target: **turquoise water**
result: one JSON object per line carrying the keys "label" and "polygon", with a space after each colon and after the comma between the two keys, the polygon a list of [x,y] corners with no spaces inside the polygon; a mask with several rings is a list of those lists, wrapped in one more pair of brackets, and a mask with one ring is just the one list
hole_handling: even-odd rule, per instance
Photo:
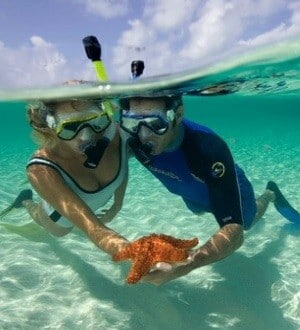
{"label": "turquoise water", "polygon": [[[23,209],[14,210],[1,220],[0,279],[0,329],[176,329],[271,329],[276,330],[300,328],[300,229],[292,225],[282,218],[271,204],[262,221],[245,234],[245,244],[226,260],[198,269],[186,276],[159,287],[143,283],[129,287],[123,282],[128,270],[128,264],[114,264],[109,257],[96,248],[81,232],[76,231],[62,238],[52,237],[34,223]],[[268,180],[275,180],[295,207],[300,209],[300,126],[299,97],[287,96],[248,96],[229,95],[218,97],[185,98],[186,113],[189,118],[209,126],[221,135],[228,142],[237,163],[243,167],[252,183],[257,195],[262,193]],[[205,242],[218,227],[212,216],[208,215],[198,217],[186,210],[181,199],[169,193],[135,161],[131,159],[129,185],[123,209],[110,225],[130,240],[152,232],[165,233],[184,238],[198,236],[201,242]],[[0,174],[1,178],[0,201],[1,210],[7,207],[21,189],[29,187],[25,174],[25,164],[35,147],[30,138],[30,129],[25,119],[24,103],[0,103],[1,119]]]}

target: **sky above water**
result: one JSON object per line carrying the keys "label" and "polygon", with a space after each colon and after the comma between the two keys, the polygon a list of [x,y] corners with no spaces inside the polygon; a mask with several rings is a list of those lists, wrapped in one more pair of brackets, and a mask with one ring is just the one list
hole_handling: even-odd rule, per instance
{"label": "sky above water", "polygon": [[134,60],[143,60],[146,65],[144,74],[148,76],[176,72],[207,65],[236,53],[244,53],[257,47],[278,43],[284,40],[300,37],[300,0],[87,0],[1,0],[0,8],[0,88],[58,84],[69,79],[81,79],[96,80],[91,62],[87,59],[82,43],[82,38],[94,34],[102,45],[102,59],[106,66],[110,78],[114,80],[127,80],[130,76],[130,63]]}

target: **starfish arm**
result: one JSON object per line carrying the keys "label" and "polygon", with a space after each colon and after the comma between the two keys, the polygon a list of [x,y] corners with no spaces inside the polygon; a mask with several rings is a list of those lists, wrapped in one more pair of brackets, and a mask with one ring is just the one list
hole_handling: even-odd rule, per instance
{"label": "starfish arm", "polygon": [[128,284],[134,284],[138,282],[142,277],[148,273],[152,265],[150,258],[147,256],[143,256],[143,259],[141,255],[140,258],[136,258],[130,270],[126,280]]}
{"label": "starfish arm", "polygon": [[129,245],[125,247],[120,251],[117,253],[113,255],[112,259],[117,262],[119,261],[128,260],[126,259],[131,259],[132,255],[131,254],[131,244],[129,244]]}
{"label": "starfish arm", "polygon": [[198,243],[198,239],[196,238],[195,238],[188,240],[178,239],[168,235],[162,234],[158,235],[158,237],[159,237],[173,245],[179,248],[191,248],[195,247]]}
{"label": "starfish arm", "polygon": [[131,243],[113,256],[113,261],[121,261],[131,259],[133,263],[126,280],[128,284],[133,284],[137,282],[150,271],[150,269],[160,262],[171,263],[182,263],[186,264],[190,262],[188,260],[189,254],[189,250],[193,247],[198,244],[197,238],[186,240],[177,239],[167,235],[161,234],[151,234],[151,235],[142,237]]}

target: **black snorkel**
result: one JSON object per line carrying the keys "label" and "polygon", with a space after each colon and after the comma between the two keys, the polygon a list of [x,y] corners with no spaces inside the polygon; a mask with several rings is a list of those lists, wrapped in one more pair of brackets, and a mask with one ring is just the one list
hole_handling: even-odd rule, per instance
{"label": "black snorkel", "polygon": [[90,146],[86,148],[84,152],[87,158],[85,162],[84,161],[84,166],[88,168],[93,169],[97,167],[104,153],[110,142],[111,141],[107,138],[103,137],[104,138],[99,139],[95,146]]}
{"label": "black snorkel", "polygon": [[[105,81],[108,79],[107,74],[105,68],[101,59],[101,46],[98,40],[95,36],[87,36],[82,40],[87,56],[92,62],[97,75],[99,81]],[[86,148],[84,152],[87,158],[84,164],[85,167],[93,169],[97,167],[104,153],[110,142],[110,138],[103,136],[96,144],[95,146],[90,146]],[[113,115],[112,107],[109,101],[103,101],[103,105],[105,109],[109,116]]]}
{"label": "black snorkel", "polygon": [[135,137],[131,136],[128,140],[128,145],[129,145],[138,161],[142,163],[144,165],[148,165],[151,161],[152,155],[151,157],[152,147],[150,144],[143,144],[140,140],[138,136]]}
{"label": "black snorkel", "polygon": [[[128,144],[134,153],[135,157],[143,164],[145,165],[149,164],[151,160],[151,156],[152,146],[149,144],[143,144],[140,140],[137,134],[135,136],[131,136],[128,140]],[[131,79],[133,80],[139,78],[143,73],[145,67],[144,62],[145,61],[140,60],[136,60],[131,62],[131,75],[132,73]]]}
{"label": "black snorkel", "polygon": [[145,66],[144,67],[144,62],[141,60],[131,61],[131,72],[132,74],[131,79],[135,79],[140,77],[143,73]]}

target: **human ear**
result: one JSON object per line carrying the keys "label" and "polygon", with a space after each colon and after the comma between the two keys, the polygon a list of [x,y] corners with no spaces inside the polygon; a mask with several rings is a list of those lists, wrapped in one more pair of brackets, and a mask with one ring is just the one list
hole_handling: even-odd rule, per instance
{"label": "human ear", "polygon": [[178,125],[181,122],[183,118],[184,113],[183,115],[184,109],[182,105],[180,105],[177,109],[175,115],[175,119]]}

